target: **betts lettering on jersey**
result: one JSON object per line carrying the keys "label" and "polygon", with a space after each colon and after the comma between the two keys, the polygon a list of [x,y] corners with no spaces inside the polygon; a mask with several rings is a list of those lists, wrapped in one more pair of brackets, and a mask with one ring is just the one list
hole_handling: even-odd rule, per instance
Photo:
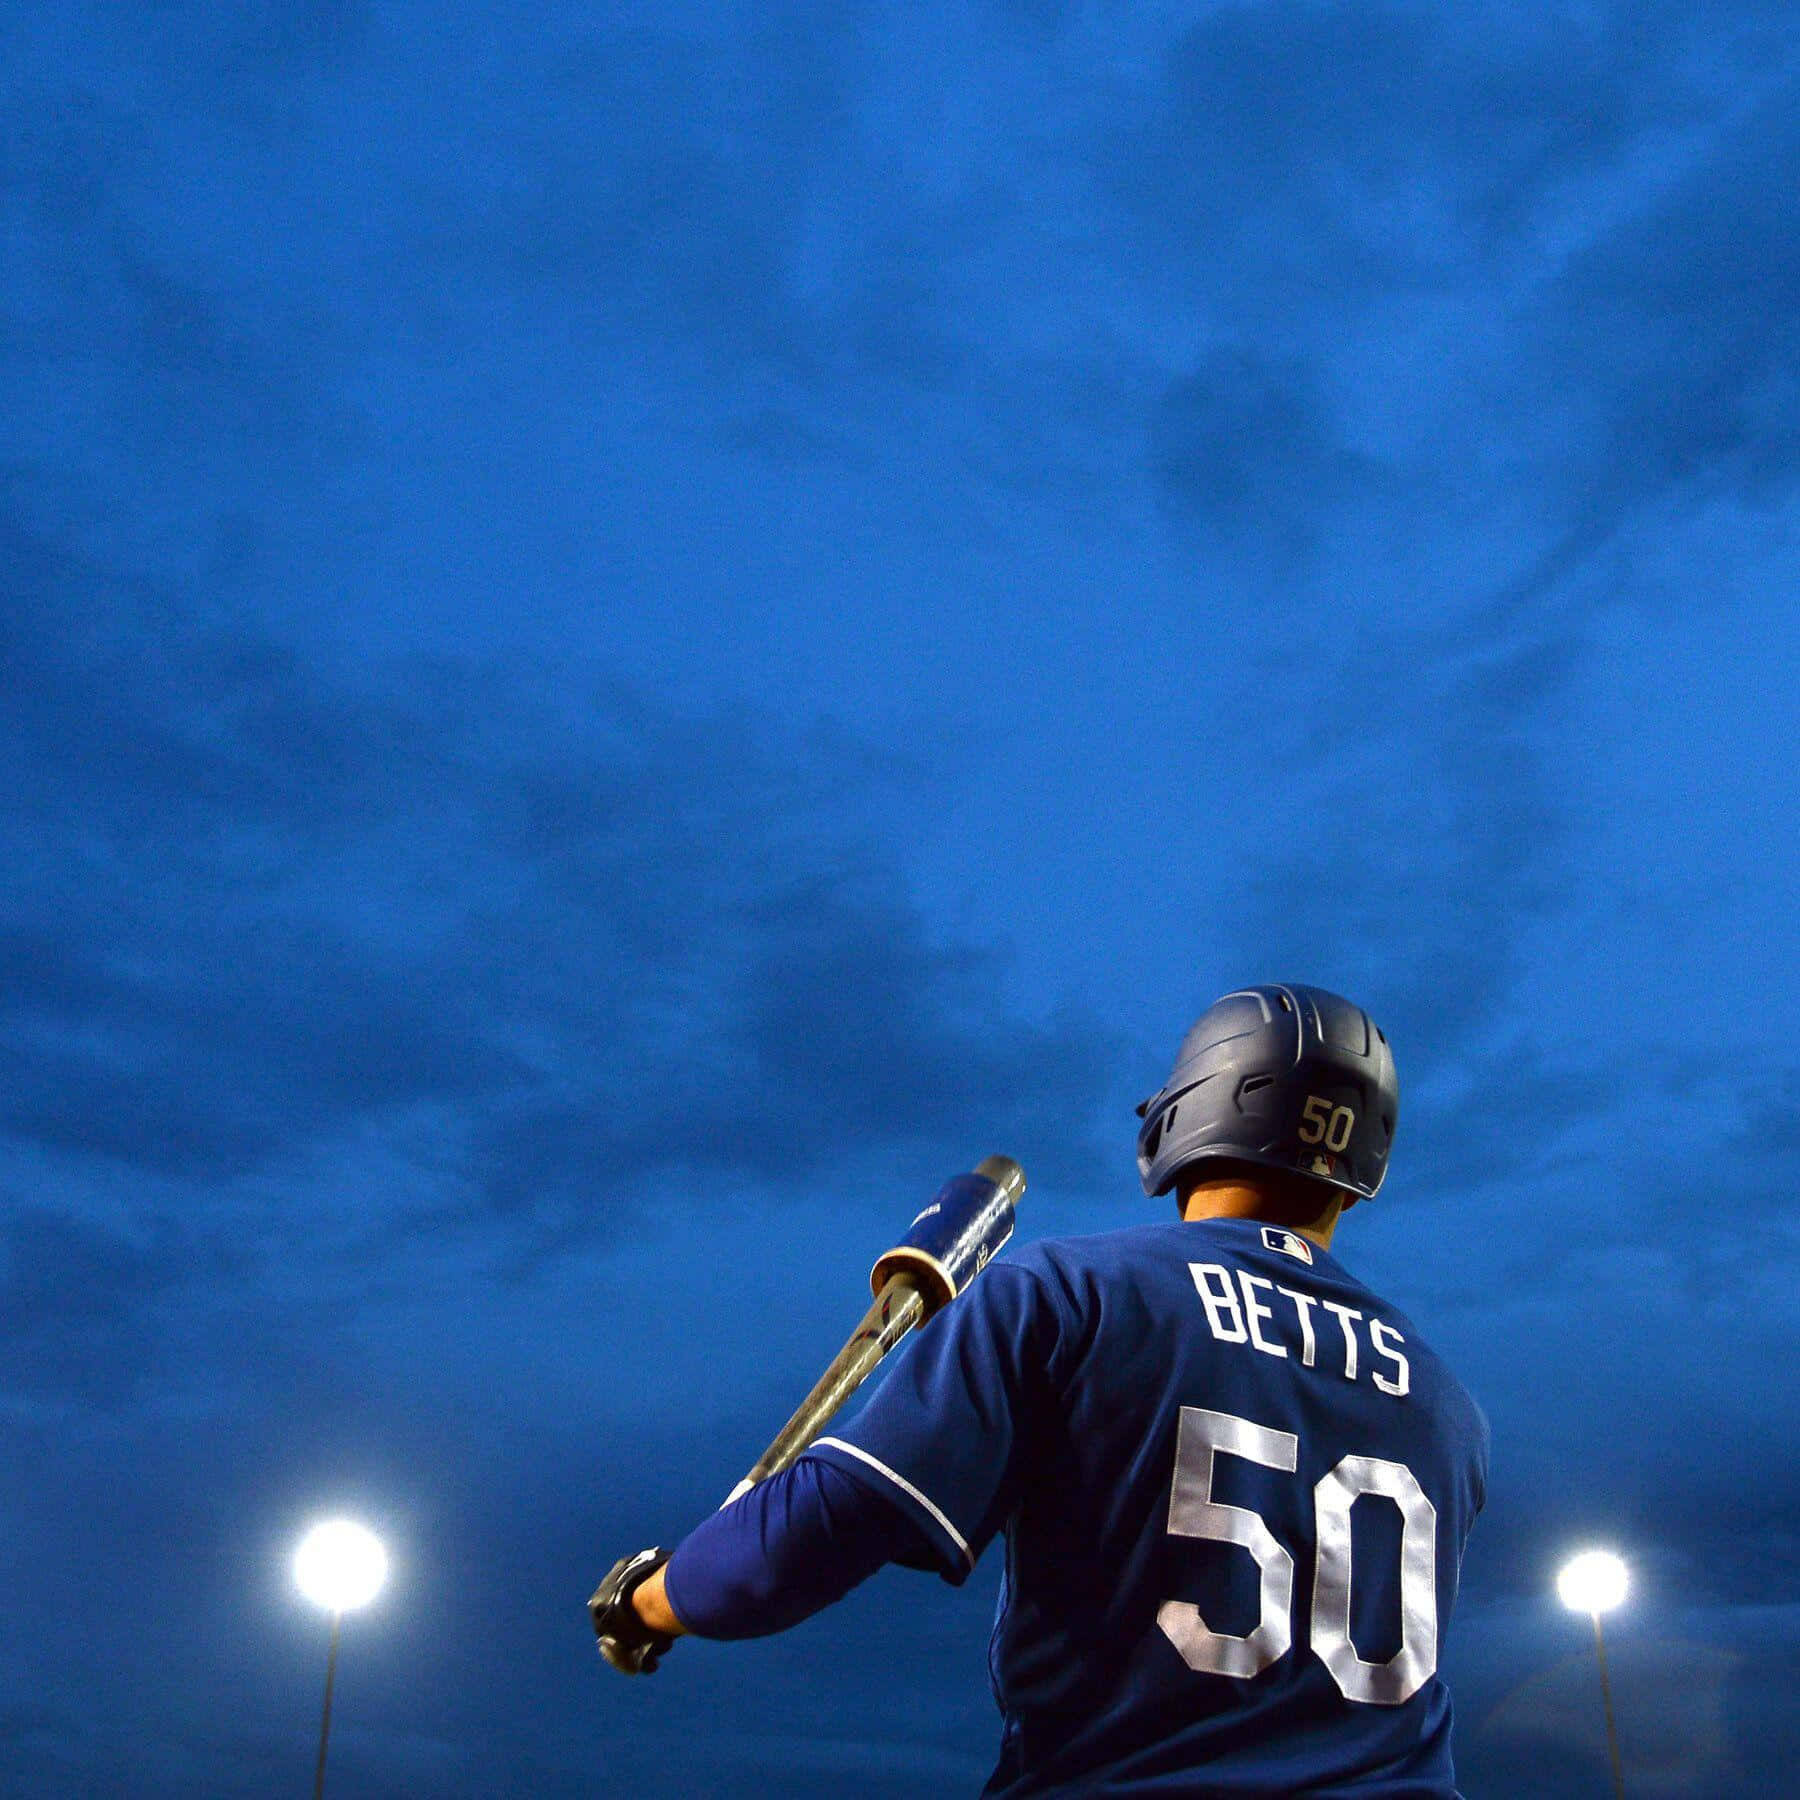
{"label": "betts lettering on jersey", "polygon": [[[1320,1342],[1314,1319],[1315,1308],[1334,1316],[1342,1348],[1342,1377],[1357,1381],[1360,1368],[1358,1321],[1366,1321],[1373,1356],[1392,1364],[1391,1373],[1371,1368],[1368,1372],[1377,1390],[1401,1398],[1410,1390],[1410,1368],[1401,1348],[1406,1339],[1385,1321],[1338,1302],[1281,1285],[1241,1267],[1234,1269],[1218,1263],[1189,1263],[1189,1270],[1201,1299],[1213,1338],[1224,1344],[1246,1344],[1271,1357],[1288,1358],[1288,1344],[1265,1335],[1264,1324],[1291,1317],[1297,1322],[1301,1366],[1311,1368],[1317,1364]],[[1290,1301],[1292,1310],[1258,1298],[1258,1289]],[[1325,1346],[1328,1366],[1337,1366],[1329,1333]]]}

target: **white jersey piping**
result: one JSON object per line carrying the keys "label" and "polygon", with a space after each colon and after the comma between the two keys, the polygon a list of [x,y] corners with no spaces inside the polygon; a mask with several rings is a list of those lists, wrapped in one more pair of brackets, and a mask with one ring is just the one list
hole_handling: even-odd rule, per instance
{"label": "white jersey piping", "polygon": [[912,1498],[934,1518],[955,1544],[966,1562],[973,1565],[967,1541],[941,1509],[916,1486],[868,1452],[859,1447],[828,1435],[817,1439],[814,1447],[833,1447],[864,1463],[882,1475]]}

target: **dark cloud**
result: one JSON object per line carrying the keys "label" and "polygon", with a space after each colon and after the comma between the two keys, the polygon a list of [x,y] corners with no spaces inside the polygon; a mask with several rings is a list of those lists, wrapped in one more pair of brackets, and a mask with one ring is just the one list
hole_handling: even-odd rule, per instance
{"label": "dark cloud", "polygon": [[[230,254],[250,241],[225,224],[241,206],[260,214],[274,203],[210,144],[197,152],[176,111],[137,107],[105,82],[71,91],[56,50],[21,46],[0,134],[0,224],[9,242],[8,279],[0,285],[0,372],[15,398],[0,459],[5,498],[0,530],[0,580],[9,599],[54,594],[100,634],[113,591],[144,571],[191,576],[203,591],[238,581],[249,548],[267,535],[256,519],[272,494],[286,516],[343,447],[342,418],[324,396],[333,358],[332,306],[307,283],[283,278],[276,265]],[[20,607],[5,628],[28,643],[61,628],[62,613]],[[59,570],[40,566],[46,543],[67,537],[82,544],[93,562]],[[80,719],[48,721],[51,730],[88,730]],[[139,591],[137,602],[155,606],[168,597]]]}
{"label": "dark cloud", "polygon": [[[549,66],[534,70],[523,108],[481,109],[467,123],[468,147],[492,199],[463,180],[439,190],[415,245],[429,259],[554,287],[567,295],[605,337],[625,328],[677,335],[715,366],[750,368],[770,362],[804,375],[826,351],[825,321],[808,332],[792,282],[815,209],[830,205],[831,178],[852,156],[852,32],[828,10],[801,5],[773,9],[739,36],[718,20],[706,31],[613,22],[565,24]],[[514,44],[509,53],[539,64],[539,46]],[[852,222],[826,217],[818,221],[828,234]]]}
{"label": "dark cloud", "polygon": [[865,751],[779,732],[748,716],[678,719],[618,693],[595,693],[571,730],[524,678],[449,664],[388,672],[378,689],[190,608],[145,597],[15,520],[6,545],[38,601],[6,640],[4,744],[21,800],[1,827],[17,870],[0,950],[14,972],[0,1024],[12,1070],[3,1111],[12,1140],[72,1173],[111,1166],[186,1185],[209,1210],[236,1184],[280,1178],[293,1193],[261,1216],[256,1241],[297,1229],[316,1179],[306,1165],[348,1141],[385,1143],[415,1177],[405,1207],[375,1205],[366,1226],[429,1215],[569,1242],[607,1240],[644,1186],[683,1171],[775,1191],[850,1165],[929,1167],[1021,1141],[1066,1175],[1089,1168],[1084,1124],[1100,1083],[1105,1045],[1087,1025],[1007,1022],[1003,952],[938,941],[906,897],[902,875],[848,818],[878,792]]}
{"label": "dark cloud", "polygon": [[1313,379],[1303,367],[1274,365],[1252,348],[1213,351],[1190,373],[1169,385],[1152,425],[1152,457],[1162,492],[1177,510],[1201,517],[1230,537],[1268,535],[1293,549],[1311,549],[1328,515],[1376,474],[1372,462],[1349,447]]}
{"label": "dark cloud", "polygon": [[1742,118],[1646,211],[1575,254],[1544,297],[1544,330],[1571,400],[1591,506],[1613,512],[1646,504],[1679,487],[1699,499],[1725,489],[1766,504],[1788,490],[1800,451],[1795,368],[1800,367],[1800,245],[1786,200],[1800,171],[1800,129],[1795,125],[1798,91],[1790,80]]}
{"label": "dark cloud", "polygon": [[[1529,248],[1548,214],[1591,181],[1607,181],[1647,138],[1711,124],[1745,78],[1766,80],[1770,51],[1791,53],[1776,8],[1746,8],[1718,35],[1691,6],[1602,6],[1583,15],[1475,19],[1409,3],[1336,7],[1309,0],[1215,6],[1166,47],[1144,105],[1118,112],[1102,165],[1147,248],[1216,252],[1228,243],[1264,273],[1285,274],[1283,318],[1336,282],[1335,301],[1358,300],[1372,283],[1437,286],[1459,265]],[[1208,257],[1192,264],[1192,279],[1228,293],[1239,286],[1245,268]],[[1708,54],[1692,54],[1704,33]]]}
{"label": "dark cloud", "polygon": [[[1488,632],[1531,614],[1650,506],[1734,491],[1765,505],[1783,491],[1791,464],[1792,234],[1782,212],[1793,181],[1792,39],[1778,8],[1746,8],[1720,33],[1691,6],[1605,7],[1583,15],[1480,22],[1413,5],[1333,7],[1303,2],[1215,7],[1172,43],[1093,130],[1089,164],[1113,201],[1109,261],[1195,365],[1151,405],[1144,434],[1149,475],[1191,507],[1234,494],[1261,528],[1292,545],[1301,520],[1336,583],[1361,585],[1372,521],[1399,511],[1453,543],[1473,494],[1506,492],[1508,469],[1532,468],[1536,506],[1492,568],[1515,571],[1497,583],[1440,559],[1423,570],[1431,605],[1472,610]],[[1243,358],[1248,344],[1269,368],[1303,368],[1302,382],[1221,383],[1207,368]],[[1346,494],[1363,503],[1354,523],[1318,533]],[[1377,565],[1409,559],[1404,530],[1377,550]],[[1614,599],[1629,599],[1638,584],[1613,580]]]}
{"label": "dark cloud", "polygon": [[103,1227],[26,1200],[9,1182],[8,1214],[0,1231],[0,1379],[9,1399],[54,1407],[66,1402],[108,1407],[143,1399],[169,1379],[162,1312],[175,1308],[195,1289],[237,1281],[247,1273],[247,1258],[216,1242],[198,1242],[173,1221]]}
{"label": "dark cloud", "polygon": [[[1556,780],[1554,739],[1542,726],[1568,681],[1577,645],[1571,629],[1490,648],[1465,647],[1459,626],[1393,622],[1374,637],[1319,643],[1325,657],[1269,655],[1258,690],[1270,705],[1291,705],[1297,738],[1269,804],[1266,842],[1251,880],[1229,898],[1233,935],[1265,965],[1364,996],[1403,1050],[1409,1092],[1426,1091],[1451,1062],[1471,1084],[1517,1060],[1517,1049],[1491,1043],[1494,1021],[1521,972],[1519,948],[1547,900],[1570,826]],[[1527,1094],[1546,1099],[1551,1117],[1571,1118],[1571,1103],[1593,1093],[1555,1095],[1556,1072],[1528,1067],[1523,1090],[1507,1084],[1471,1143],[1464,1123],[1428,1108],[1406,1110],[1405,1137],[1458,1133],[1443,1167],[1477,1171],[1493,1167]]]}

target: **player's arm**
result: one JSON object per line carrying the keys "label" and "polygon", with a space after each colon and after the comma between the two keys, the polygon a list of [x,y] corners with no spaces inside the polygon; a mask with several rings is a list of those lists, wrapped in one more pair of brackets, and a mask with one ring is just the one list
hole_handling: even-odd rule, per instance
{"label": "player's arm", "polygon": [[[790,1627],[838,1599],[889,1561],[923,1561],[927,1547],[916,1526],[881,1490],[817,1459],[805,1457],[706,1520],[666,1559],[649,1561],[622,1576],[620,1600],[650,1643],[645,1672],[675,1637],[690,1634],[723,1640],[765,1635]],[[637,1638],[626,1619],[624,1636]]]}

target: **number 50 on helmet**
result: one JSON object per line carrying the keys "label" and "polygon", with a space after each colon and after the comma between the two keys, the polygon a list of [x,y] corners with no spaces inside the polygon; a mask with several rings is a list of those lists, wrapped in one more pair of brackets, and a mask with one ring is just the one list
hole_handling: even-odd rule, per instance
{"label": "number 50 on helmet", "polygon": [[1269,984],[1237,990],[1214,1003],[1188,1031],[1164,1087],[1140,1105],[1137,1162],[1146,1194],[1169,1192],[1178,1174],[1210,1160],[1251,1164],[1303,1175],[1365,1199],[1374,1196],[1385,1175],[1398,1111],[1398,1086],[1394,1060],[1384,1034],[1362,1009],[1338,995],[1310,986]]}

